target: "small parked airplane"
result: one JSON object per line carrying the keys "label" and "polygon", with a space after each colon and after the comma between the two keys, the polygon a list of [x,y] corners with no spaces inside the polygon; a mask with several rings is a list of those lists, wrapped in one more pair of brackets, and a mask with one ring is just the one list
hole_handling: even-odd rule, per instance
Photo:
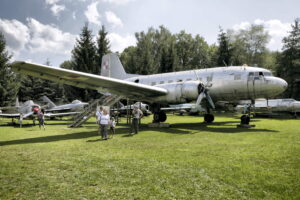
{"label": "small parked airplane", "polygon": [[119,102],[120,106],[119,108],[114,108],[110,110],[119,112],[119,114],[124,115],[128,114],[127,113],[127,109],[128,111],[129,109],[130,115],[134,107],[138,107],[142,111],[144,116],[147,116],[152,114],[150,110],[149,111],[149,107],[148,105],[141,102],[137,102],[131,105],[126,105],[126,107],[123,103]]}
{"label": "small parked airplane", "polygon": [[[257,114],[258,113],[264,114],[266,115],[270,115],[273,113],[290,113],[296,117],[298,116],[296,115],[300,113],[300,101],[297,101],[293,99],[271,99],[267,100],[261,99],[260,100],[256,100],[256,101],[251,110]],[[250,101],[244,101],[239,105],[235,107],[236,111],[242,112],[245,110],[245,106],[247,106],[247,104],[250,104]]]}
{"label": "small parked airplane", "polygon": [[117,95],[131,99],[149,103],[154,113],[154,122],[164,122],[167,117],[164,111],[160,109],[161,105],[188,103],[196,100],[196,106],[206,101],[206,105],[207,114],[204,115],[204,122],[211,122],[215,119],[210,109],[214,109],[214,102],[223,101],[236,102],[249,99],[254,100],[258,98],[271,98],[283,92],[287,87],[287,82],[280,78],[274,77],[270,71],[266,69],[255,67],[241,66],[219,67],[167,73],[148,75],[138,75],[126,73],[117,55],[113,53],[105,55],[102,59],[101,75],[92,74],[49,66],[21,61],[17,61],[12,64],[12,69],[16,72],[46,79],[61,83],[83,88],[94,89],[103,92],[110,92]]}
{"label": "small parked airplane", "polygon": [[34,115],[38,113],[40,111],[41,107],[37,104],[36,104],[31,100],[29,100],[25,102],[21,105],[20,106],[17,99],[17,101],[16,106],[12,107],[2,107],[0,108],[1,112],[0,113],[0,117],[7,118],[12,118],[13,121],[15,117],[19,119],[21,114],[22,114],[24,119],[28,118],[32,119],[35,124],[35,117]]}
{"label": "small parked airplane", "polygon": [[183,115],[185,113],[189,113],[191,115],[199,115],[197,114],[206,112],[206,109],[202,108],[202,106],[194,104],[178,104],[174,105],[169,105],[169,107],[165,107],[160,109],[166,112],[170,112],[179,113],[181,115]]}

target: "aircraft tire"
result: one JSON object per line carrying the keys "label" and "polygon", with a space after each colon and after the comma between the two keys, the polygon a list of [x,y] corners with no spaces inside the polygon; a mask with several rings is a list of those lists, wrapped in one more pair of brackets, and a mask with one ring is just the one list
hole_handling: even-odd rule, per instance
{"label": "aircraft tire", "polygon": [[250,117],[247,115],[242,115],[241,118],[241,124],[244,124],[249,125],[250,121]]}
{"label": "aircraft tire", "polygon": [[204,117],[204,121],[207,123],[212,123],[214,120],[214,115],[210,114],[205,114]]}
{"label": "aircraft tire", "polygon": [[160,121],[160,117],[158,112],[155,112],[153,116],[153,122],[155,123],[159,123]]}
{"label": "aircraft tire", "polygon": [[160,113],[159,111],[159,121],[161,122],[165,122],[167,118],[167,116],[165,112],[161,111]]}

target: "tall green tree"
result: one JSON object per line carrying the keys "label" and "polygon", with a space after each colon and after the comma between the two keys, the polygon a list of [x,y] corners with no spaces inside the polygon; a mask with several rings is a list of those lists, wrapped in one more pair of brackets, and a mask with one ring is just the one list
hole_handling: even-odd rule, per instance
{"label": "tall green tree", "polygon": [[299,18],[294,21],[294,24],[291,25],[292,29],[288,36],[283,39],[283,50],[282,54],[278,57],[278,63],[279,63],[277,72],[279,76],[285,79],[288,83],[288,88],[286,92],[285,93],[285,97],[294,98],[300,100],[300,20]]}
{"label": "tall green tree", "polygon": [[220,26],[220,32],[218,36],[218,41],[219,45],[217,55],[217,66],[226,66],[231,65],[232,61],[231,60],[231,50],[229,40],[226,34]]}
{"label": "tall green tree", "polygon": [[[93,40],[93,38],[92,31],[88,29],[88,24],[86,23],[82,29],[79,38],[77,38],[75,46],[73,50],[72,51],[72,56],[71,61],[73,70],[85,72],[95,74],[99,74],[99,68],[97,65],[97,60],[96,62],[97,55],[97,51],[96,46]],[[67,97],[68,99],[73,98],[79,98],[84,101],[88,101],[92,99],[98,98],[98,95],[97,91],[79,88],[75,89],[74,88],[71,90],[75,92],[72,95]],[[69,86],[67,87],[71,87],[73,86]]]}
{"label": "tall green tree", "polygon": [[227,34],[230,39],[230,42],[232,46],[232,57],[233,65],[238,65],[245,64],[253,66],[265,67],[265,55],[268,51],[266,46],[271,36],[265,30],[263,25],[251,25],[248,29],[235,31],[229,30]]}
{"label": "tall green tree", "polygon": [[10,64],[8,63],[11,57],[6,49],[6,42],[3,34],[0,31],[0,106],[8,106],[12,105],[15,101],[19,86],[16,75],[11,71]]}
{"label": "tall green tree", "polygon": [[108,32],[105,30],[105,26],[102,25],[102,26],[98,33],[97,42],[97,48],[96,63],[97,67],[96,74],[100,74],[100,72],[102,61],[102,57],[106,54],[110,52],[110,46],[109,41],[107,37]]}

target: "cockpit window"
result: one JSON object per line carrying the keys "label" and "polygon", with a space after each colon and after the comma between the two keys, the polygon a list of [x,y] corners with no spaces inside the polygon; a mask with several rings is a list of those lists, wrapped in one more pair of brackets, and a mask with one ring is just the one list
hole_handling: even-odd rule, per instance
{"label": "cockpit window", "polygon": [[264,76],[273,76],[271,72],[264,72],[264,74],[263,72]]}
{"label": "cockpit window", "polygon": [[259,76],[263,76],[263,72],[259,72]]}
{"label": "cockpit window", "polygon": [[255,74],[253,72],[249,72],[249,76],[253,76]]}

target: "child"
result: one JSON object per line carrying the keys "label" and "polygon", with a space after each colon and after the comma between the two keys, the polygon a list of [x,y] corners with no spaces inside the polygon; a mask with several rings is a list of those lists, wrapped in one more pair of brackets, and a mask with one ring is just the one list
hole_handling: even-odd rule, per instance
{"label": "child", "polygon": [[111,118],[110,127],[110,131],[111,139],[115,133],[115,129],[116,123],[114,117]]}

